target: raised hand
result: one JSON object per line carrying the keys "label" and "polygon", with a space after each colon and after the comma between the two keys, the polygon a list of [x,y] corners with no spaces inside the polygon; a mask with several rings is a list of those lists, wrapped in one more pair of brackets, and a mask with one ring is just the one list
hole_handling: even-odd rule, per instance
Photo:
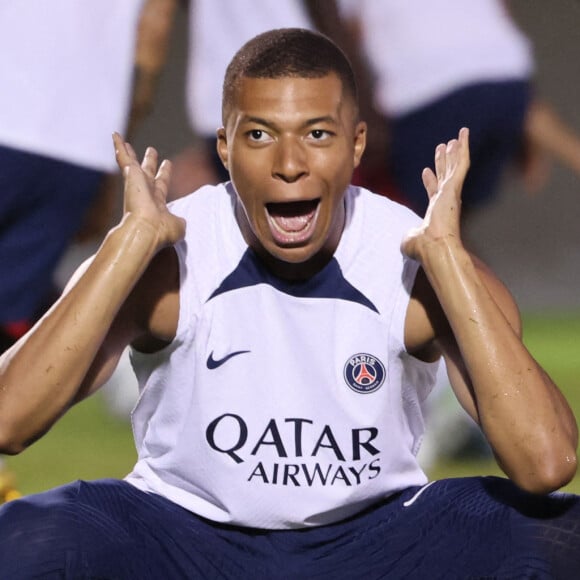
{"label": "raised hand", "polygon": [[469,135],[468,129],[462,128],[459,133],[458,138],[437,146],[435,153],[435,171],[429,168],[423,169],[422,178],[429,200],[428,208],[421,226],[410,231],[404,239],[401,247],[404,253],[413,258],[420,260],[422,253],[426,246],[440,241],[461,243],[460,234],[461,190],[470,164],[468,139]]}
{"label": "raised hand", "polygon": [[125,142],[118,133],[114,133],[113,137],[116,159],[124,180],[124,217],[131,216],[148,224],[156,230],[158,248],[176,243],[185,236],[185,221],[169,212],[166,201],[171,172],[171,163],[166,159],[159,165],[157,152],[153,147],[148,147],[140,164],[135,152],[129,143]]}

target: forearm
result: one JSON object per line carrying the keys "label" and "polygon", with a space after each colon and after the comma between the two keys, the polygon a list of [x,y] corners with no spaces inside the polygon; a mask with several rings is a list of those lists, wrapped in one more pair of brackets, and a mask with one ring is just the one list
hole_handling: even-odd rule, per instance
{"label": "forearm", "polygon": [[531,106],[526,119],[525,130],[526,136],[534,144],[555,158],[576,173],[580,175],[580,136],[568,126],[563,121],[552,107],[540,100],[536,100]]}
{"label": "forearm", "polygon": [[135,59],[133,86],[133,94],[127,135],[132,136],[140,123],[149,112],[152,107],[160,75],[166,63],[169,50],[171,34],[178,4],[176,0],[147,0],[144,5],[139,22]]}
{"label": "forearm", "polygon": [[[523,487],[536,491],[560,486],[574,474],[576,462],[577,429],[573,414],[558,389],[525,348],[515,327],[514,312],[502,312],[483,281],[470,256],[459,243],[442,240],[431,244],[424,251],[421,259],[424,269],[444,311],[456,341],[469,376],[480,423],[500,463],[508,475]],[[512,325],[506,316],[512,318]]]}
{"label": "forearm", "polygon": [[120,308],[156,251],[156,232],[152,226],[129,216],[120,226],[110,232],[89,267],[27,335],[0,359],[0,447],[3,452],[12,453],[18,452],[48,429],[69,406],[75,397]]}

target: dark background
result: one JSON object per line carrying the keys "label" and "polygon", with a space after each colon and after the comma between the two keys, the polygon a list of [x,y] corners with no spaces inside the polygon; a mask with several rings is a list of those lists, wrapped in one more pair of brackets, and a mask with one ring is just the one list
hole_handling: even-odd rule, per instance
{"label": "dark background", "polygon": [[[505,176],[499,195],[474,218],[473,235],[479,254],[488,261],[512,291],[523,310],[544,311],[580,309],[580,177],[557,163],[544,190],[536,196],[527,195],[518,181],[510,173]],[[534,44],[537,64],[536,85],[538,93],[550,101],[569,125],[580,134],[580,0],[508,0],[514,16]],[[162,76],[156,108],[137,134],[135,144],[140,152],[149,144],[156,146],[164,157],[170,157],[193,140],[184,111],[184,78],[186,61],[187,15],[183,8],[178,16],[167,68]],[[469,0],[465,1],[465,9],[469,10]],[[219,30],[215,38],[219,43]]]}

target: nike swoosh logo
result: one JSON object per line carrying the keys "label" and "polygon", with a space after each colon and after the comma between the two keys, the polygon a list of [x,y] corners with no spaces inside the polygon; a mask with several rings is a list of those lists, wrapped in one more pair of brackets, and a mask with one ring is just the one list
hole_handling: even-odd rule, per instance
{"label": "nike swoosh logo", "polygon": [[217,360],[213,358],[213,350],[210,354],[206,362],[207,368],[211,370],[215,369],[221,366],[230,359],[238,355],[251,352],[252,351],[246,350],[239,350],[241,351],[236,351],[229,354],[222,358]]}
{"label": "nike swoosh logo", "polygon": [[402,503],[403,507],[409,507],[415,503],[418,500],[422,493],[432,485],[438,481],[436,480],[435,480],[428,483],[423,486],[408,500]]}

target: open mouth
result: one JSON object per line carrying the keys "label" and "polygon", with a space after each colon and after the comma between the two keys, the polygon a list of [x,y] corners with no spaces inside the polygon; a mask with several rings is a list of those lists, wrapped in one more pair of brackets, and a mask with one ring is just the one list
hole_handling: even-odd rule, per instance
{"label": "open mouth", "polygon": [[279,203],[269,203],[266,205],[268,220],[272,234],[276,242],[282,245],[291,245],[303,243],[309,239],[313,232],[317,217],[320,199],[315,200]]}

